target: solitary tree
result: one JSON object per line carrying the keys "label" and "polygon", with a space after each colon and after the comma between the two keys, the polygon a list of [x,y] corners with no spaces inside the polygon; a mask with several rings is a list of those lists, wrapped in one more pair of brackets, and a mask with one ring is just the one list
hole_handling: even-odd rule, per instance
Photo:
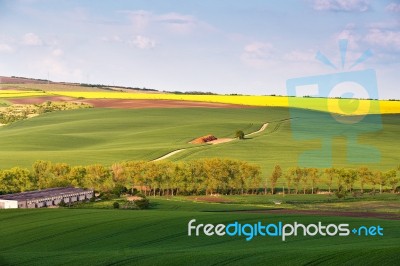
{"label": "solitary tree", "polygon": [[243,131],[242,130],[238,130],[237,132],[236,130],[236,138],[241,139],[241,140],[244,139],[245,135]]}

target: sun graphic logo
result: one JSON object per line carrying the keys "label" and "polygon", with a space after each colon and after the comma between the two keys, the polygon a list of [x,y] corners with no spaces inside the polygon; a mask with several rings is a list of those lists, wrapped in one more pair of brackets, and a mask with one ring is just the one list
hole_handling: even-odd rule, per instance
{"label": "sun graphic logo", "polygon": [[331,167],[333,163],[333,156],[332,143],[334,138],[343,137],[347,139],[346,149],[339,151],[341,163],[356,163],[363,164],[380,162],[380,151],[374,147],[360,143],[359,138],[364,134],[378,131],[382,129],[379,101],[368,99],[378,99],[378,92],[376,74],[375,70],[371,69],[351,71],[352,68],[363,62],[372,56],[372,52],[367,50],[349,66],[348,71],[344,71],[346,64],[346,57],[348,40],[339,40],[339,46],[341,61],[341,71],[337,72],[339,68],[320,52],[316,53],[316,59],[337,71],[331,74],[296,78],[287,80],[287,95],[317,97],[322,98],[314,101],[323,112],[317,113],[298,108],[298,98],[290,97],[288,101],[290,109],[292,135],[295,140],[302,141],[308,141],[320,139],[321,143],[318,148],[306,150],[300,154],[298,162],[301,167]]}

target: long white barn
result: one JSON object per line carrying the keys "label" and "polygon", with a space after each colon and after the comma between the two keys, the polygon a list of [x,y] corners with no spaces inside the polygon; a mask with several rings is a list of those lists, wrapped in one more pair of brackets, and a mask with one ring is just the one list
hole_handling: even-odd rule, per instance
{"label": "long white barn", "polygon": [[94,194],[93,190],[86,190],[79,188],[51,188],[49,189],[39,190],[3,195],[0,196],[0,209],[21,208],[39,208],[53,206],[57,206],[63,200],[66,204],[80,201],[84,201],[92,198]]}

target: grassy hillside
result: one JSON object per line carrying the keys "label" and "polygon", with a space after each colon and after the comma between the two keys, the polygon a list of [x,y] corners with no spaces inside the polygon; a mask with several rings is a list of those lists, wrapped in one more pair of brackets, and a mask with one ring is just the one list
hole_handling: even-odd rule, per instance
{"label": "grassy hillside", "polygon": [[[246,140],[202,149],[195,149],[182,152],[176,156],[170,159],[175,160],[188,160],[218,156],[239,158],[265,165],[264,169],[271,173],[274,164],[279,164],[284,167],[290,167],[295,166],[299,163],[309,167],[326,167],[331,164],[336,167],[356,167],[364,164],[373,169],[387,170],[399,164],[400,147],[393,145],[400,131],[400,115],[385,115],[376,117],[372,116],[368,121],[347,125],[340,124],[325,113],[297,110],[295,118],[290,120],[268,119],[270,123],[265,132]],[[305,155],[307,159],[301,157],[303,153],[310,153]],[[365,145],[363,147],[355,146],[357,144]],[[332,151],[331,158],[328,152]],[[318,153],[323,149],[324,147],[324,152]]]}
{"label": "grassy hillside", "polygon": [[[360,165],[356,160],[371,154],[362,149],[352,149],[353,153],[348,155],[348,136],[356,135],[358,143],[379,149],[380,157],[372,157],[376,160],[368,164],[373,169],[388,170],[399,164],[400,148],[394,144],[400,131],[400,115],[384,115],[381,122],[373,117],[357,124],[341,125],[325,113],[300,110],[296,110],[295,115],[285,108],[216,109],[190,108],[186,109],[141,109],[137,110],[105,109],[76,110],[50,113],[34,118],[14,123],[0,128],[0,152],[1,168],[20,166],[30,167],[35,160],[41,159],[74,164],[84,164],[99,163],[110,164],[117,161],[130,160],[152,160],[176,149],[185,148],[188,149],[168,159],[173,160],[186,160],[209,157],[219,157],[240,159],[260,164],[265,173],[269,173],[275,164],[281,164],[283,168],[296,166],[301,161],[299,156],[304,152],[320,148],[323,143],[331,140],[333,145],[332,153],[333,165],[339,167],[355,167]],[[242,141],[235,141],[218,145],[197,145],[187,143],[196,137],[212,134],[218,137],[234,137],[235,131],[242,130],[246,133],[256,131],[266,122],[270,123],[265,131]],[[322,166],[329,158],[318,156],[311,161],[316,166]]]}
{"label": "grassy hillside", "polygon": [[283,110],[251,109],[242,110],[236,109],[194,109],[144,109],[140,110],[102,109],[81,110],[50,113],[34,118],[22,121],[0,128],[0,155],[2,167],[10,167],[18,165],[29,166],[36,160],[41,159],[79,164],[100,163],[110,164],[117,161],[140,159],[151,160],[178,148],[187,147],[191,148],[196,147],[187,143],[194,138],[208,134],[213,134],[219,137],[233,136],[236,130],[241,129],[248,132],[257,130],[267,118],[267,114],[274,117],[284,116],[288,113]]}
{"label": "grassy hillside", "polygon": [[103,92],[110,91],[105,89],[94,86],[83,86],[76,84],[63,84],[59,83],[41,84],[26,83],[24,84],[0,84],[0,88],[9,90],[28,91],[35,91],[50,92],[47,94],[51,94],[52,91],[64,91],[69,92],[67,91],[94,92]]}
{"label": "grassy hillside", "polygon": [[[399,221],[341,217],[316,217],[296,215],[282,215],[249,213],[221,212],[220,204],[192,203],[174,202],[160,199],[152,201],[156,204],[156,209],[145,211],[82,209],[9,210],[0,212],[1,240],[0,265],[114,265],[152,265],[156,264],[171,265],[203,265],[218,264],[241,265],[245,263],[251,265],[263,265],[268,261],[275,265],[288,264],[294,265],[315,264],[336,265],[340,264],[357,265],[395,265],[398,261],[400,231],[396,229]],[[277,237],[257,237],[248,242],[242,237],[203,237],[187,237],[187,222],[194,218],[200,223],[228,223],[236,221],[244,223],[255,223],[259,221],[271,223],[283,222],[292,223],[296,221],[300,223],[349,223],[352,227],[364,225],[379,225],[384,228],[384,237],[351,236],[347,237],[293,237],[284,242]],[[224,207],[233,210],[239,207]]]}

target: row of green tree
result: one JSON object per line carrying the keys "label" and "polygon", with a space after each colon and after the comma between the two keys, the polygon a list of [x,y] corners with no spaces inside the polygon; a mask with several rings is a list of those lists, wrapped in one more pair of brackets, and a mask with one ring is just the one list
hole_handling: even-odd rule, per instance
{"label": "row of green tree", "polygon": [[360,186],[360,193],[364,193],[365,187],[369,185],[375,193],[377,186],[381,194],[384,187],[389,186],[392,192],[395,193],[400,181],[400,179],[397,173],[400,169],[400,166],[394,169],[385,172],[379,171],[374,171],[365,166],[356,169],[332,168],[323,169],[311,168],[299,168],[301,167],[290,168],[285,172],[283,172],[280,166],[276,165],[272,173],[268,179],[272,194],[273,194],[279,179],[283,179],[281,183],[283,188],[283,192],[285,192],[285,185],[289,195],[294,188],[294,193],[299,194],[300,188],[305,195],[308,191],[313,195],[319,185],[327,186],[329,194],[332,190],[334,185],[336,185],[336,190],[342,190],[345,192],[352,192],[356,183]]}
{"label": "row of green tree", "polygon": [[356,182],[360,185],[362,193],[366,185],[375,189],[378,185],[381,192],[389,186],[394,193],[399,183],[397,172],[399,168],[385,172],[369,170],[366,166],[355,169],[339,169],[331,168],[327,169],[307,168],[290,168],[284,171],[277,164],[269,175],[263,177],[259,166],[242,161],[225,159],[211,158],[184,162],[175,162],[161,161],[157,162],[131,161],[116,163],[109,167],[99,164],[84,166],[71,166],[65,163],[54,163],[47,161],[36,161],[33,165],[32,170],[18,167],[0,171],[0,193],[11,193],[37,189],[68,186],[92,188],[100,192],[108,193],[127,189],[132,191],[136,189],[147,195],[174,195],[178,194],[185,195],[212,194],[216,193],[227,194],[275,193],[278,183],[284,193],[315,193],[319,186],[325,186],[329,192],[334,189],[338,190],[342,187],[347,191],[352,191]]}

